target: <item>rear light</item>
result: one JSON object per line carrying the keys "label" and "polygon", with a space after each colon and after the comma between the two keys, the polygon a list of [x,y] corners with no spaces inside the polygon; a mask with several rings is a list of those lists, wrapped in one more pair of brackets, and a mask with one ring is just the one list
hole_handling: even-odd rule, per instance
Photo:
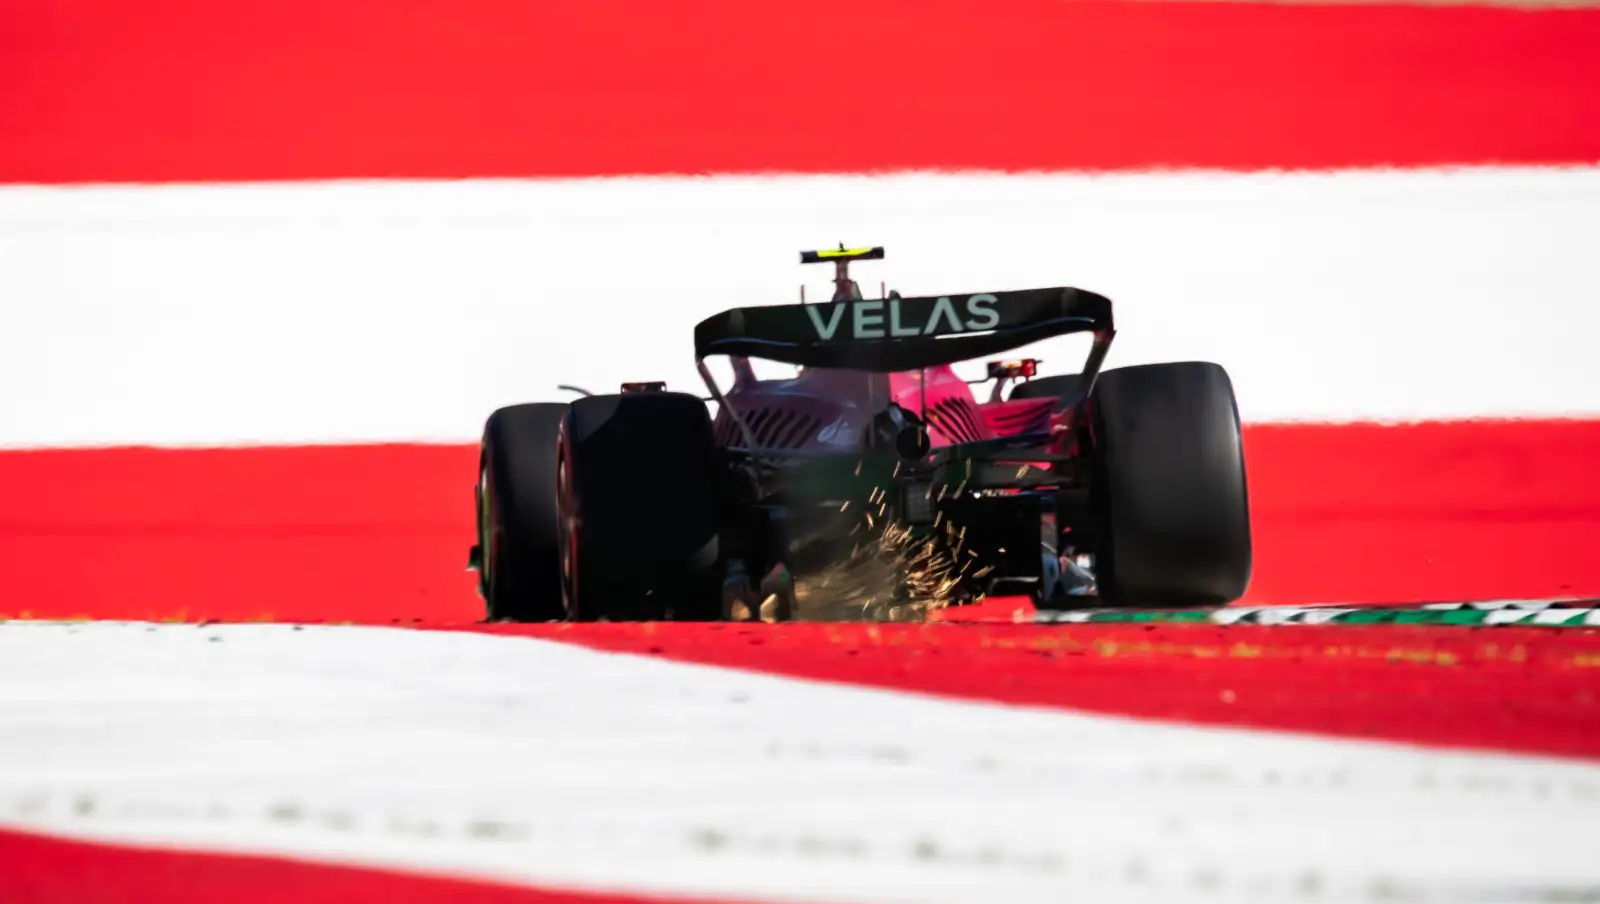
{"label": "rear light", "polygon": [[643,393],[652,392],[664,392],[667,384],[663,381],[654,381],[652,382],[626,382],[621,385],[621,390],[623,394]]}
{"label": "rear light", "polygon": [[1017,378],[1031,378],[1037,374],[1037,369],[1040,359],[1029,358],[1016,362],[991,361],[986,363],[988,379]]}

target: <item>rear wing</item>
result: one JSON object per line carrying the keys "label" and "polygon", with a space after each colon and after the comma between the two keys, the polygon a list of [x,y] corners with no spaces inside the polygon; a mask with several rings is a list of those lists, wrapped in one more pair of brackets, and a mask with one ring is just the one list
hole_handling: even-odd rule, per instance
{"label": "rear wing", "polygon": [[1110,299],[1093,292],[1067,286],[963,295],[870,299],[732,309],[706,319],[695,327],[696,359],[717,355],[757,358],[807,367],[893,372],[937,366],[1001,353],[1048,338],[1077,332],[1093,332],[1106,343],[1114,331]]}

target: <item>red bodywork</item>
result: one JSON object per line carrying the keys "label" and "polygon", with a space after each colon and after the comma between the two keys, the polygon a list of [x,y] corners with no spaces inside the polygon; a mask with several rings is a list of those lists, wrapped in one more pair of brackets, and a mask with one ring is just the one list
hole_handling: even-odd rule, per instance
{"label": "red bodywork", "polygon": [[[979,402],[968,384],[948,365],[907,372],[880,374],[856,371],[809,369],[789,379],[758,380],[743,360],[735,359],[735,382],[724,398],[746,419],[759,449],[816,452],[847,452],[862,448],[874,417],[892,402],[924,418],[933,448],[1009,436],[1053,432],[1069,438],[1071,411],[1054,411],[1054,399]],[[716,438],[725,445],[742,446],[747,443],[735,421],[720,409],[715,420]],[[1040,451],[1071,451],[1053,446]]]}

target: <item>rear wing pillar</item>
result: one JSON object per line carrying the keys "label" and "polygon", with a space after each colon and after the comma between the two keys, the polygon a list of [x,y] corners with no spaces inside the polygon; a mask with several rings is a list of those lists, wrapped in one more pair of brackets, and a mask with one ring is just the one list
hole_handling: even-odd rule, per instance
{"label": "rear wing pillar", "polygon": [[885,249],[881,246],[854,248],[846,248],[842,242],[838,249],[800,251],[800,264],[833,263],[835,267],[835,290],[832,300],[836,302],[862,298],[858,285],[849,277],[849,263],[859,260],[881,260],[885,258]]}

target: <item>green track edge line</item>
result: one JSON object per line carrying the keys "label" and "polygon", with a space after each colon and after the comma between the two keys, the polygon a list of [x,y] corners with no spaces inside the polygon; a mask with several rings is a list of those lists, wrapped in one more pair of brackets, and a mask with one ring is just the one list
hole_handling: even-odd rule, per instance
{"label": "green track edge line", "polygon": [[1043,624],[1102,624],[1123,623],[1238,625],[1380,625],[1384,624],[1483,627],[1513,626],[1563,628],[1600,628],[1600,599],[1559,601],[1499,601],[1488,603],[1435,603],[1406,606],[1237,606],[1181,610],[1093,609],[1036,612],[1034,621]]}

